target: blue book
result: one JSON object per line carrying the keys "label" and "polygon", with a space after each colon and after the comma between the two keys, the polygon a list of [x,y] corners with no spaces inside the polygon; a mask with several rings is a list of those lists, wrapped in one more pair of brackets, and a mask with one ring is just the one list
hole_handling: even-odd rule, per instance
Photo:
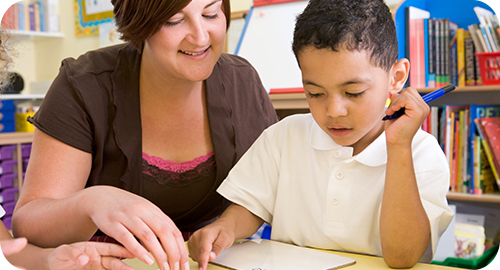
{"label": "blue book", "polygon": [[35,9],[34,4],[29,4],[29,18],[30,26],[28,30],[34,31],[36,30],[35,19]]}
{"label": "blue book", "polygon": [[19,26],[19,30],[27,30],[29,29],[26,29],[25,20],[25,5],[22,3],[18,3],[18,14]]}
{"label": "blue book", "polygon": [[476,126],[474,122],[475,118],[492,117],[500,117],[500,105],[470,105],[470,121],[469,132],[470,130],[469,137],[469,156],[467,164],[467,173],[470,177],[469,185],[470,193],[475,193],[475,189],[474,182],[475,181],[473,172],[474,160],[473,150],[474,136],[477,132],[476,131]]}
{"label": "blue book", "polygon": [[430,19],[425,19],[423,20],[424,26],[423,28],[424,32],[424,64],[423,62],[425,69],[425,87],[429,87],[429,61],[429,37],[428,20]]}
{"label": "blue book", "polygon": [[39,5],[39,9],[40,25],[40,31],[44,32],[46,31],[45,20],[45,9],[44,5],[42,1],[37,1],[38,5]]}

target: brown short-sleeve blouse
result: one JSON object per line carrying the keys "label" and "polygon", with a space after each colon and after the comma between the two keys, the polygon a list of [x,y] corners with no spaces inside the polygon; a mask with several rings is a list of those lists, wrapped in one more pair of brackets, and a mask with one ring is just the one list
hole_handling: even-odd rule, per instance
{"label": "brown short-sleeve blouse", "polygon": [[[142,196],[146,194],[142,171],[142,145],[139,94],[139,74],[141,54],[129,44],[122,44],[88,52],[76,59],[70,58],[63,60],[59,74],[55,79],[35,116],[27,119],[43,132],[64,143],[81,150],[92,154],[93,162],[87,185],[109,185],[121,188]],[[255,69],[243,58],[233,55],[223,54],[217,62],[211,75],[205,82],[208,115],[216,165],[216,180],[213,185],[200,189],[189,190],[189,192],[202,192],[204,197],[199,203],[188,211],[170,217],[182,231],[192,231],[198,229],[199,225],[219,215],[230,203],[215,191],[231,168],[265,128],[277,121],[276,113]],[[180,202],[184,199],[182,192],[174,192],[170,194],[161,194],[161,198],[146,198],[152,200],[176,200]],[[167,214],[170,209],[161,209]]]}

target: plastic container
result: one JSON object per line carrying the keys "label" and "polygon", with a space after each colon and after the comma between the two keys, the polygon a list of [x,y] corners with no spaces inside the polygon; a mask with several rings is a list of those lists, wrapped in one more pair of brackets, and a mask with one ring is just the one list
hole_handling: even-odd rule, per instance
{"label": "plastic container", "polygon": [[10,188],[6,188],[2,190],[0,190],[0,203],[4,203],[14,201],[17,199],[16,197],[19,190],[17,187],[12,187]]}
{"label": "plastic container", "polygon": [[483,268],[492,262],[497,254],[499,249],[499,244],[489,249],[480,257],[476,259],[451,258],[446,258],[444,262],[436,261],[432,261],[432,264],[442,265],[446,266],[462,268],[467,269],[479,269]]}
{"label": "plastic container", "polygon": [[17,145],[2,145],[4,146],[0,146],[0,160],[10,160],[15,158],[15,153],[17,149]]}
{"label": "plastic container", "polygon": [[6,174],[0,175],[0,189],[9,188],[7,187],[12,187],[14,184],[14,182],[17,178],[17,174],[13,173],[11,174]]}
{"label": "plastic container", "polygon": [[476,53],[475,55],[477,56],[480,70],[481,78],[483,85],[500,85],[500,52],[496,52],[486,53]]}
{"label": "plastic container", "polygon": [[14,172],[15,170],[15,166],[17,165],[18,161],[16,160],[4,160],[0,162],[0,174],[9,174]]}

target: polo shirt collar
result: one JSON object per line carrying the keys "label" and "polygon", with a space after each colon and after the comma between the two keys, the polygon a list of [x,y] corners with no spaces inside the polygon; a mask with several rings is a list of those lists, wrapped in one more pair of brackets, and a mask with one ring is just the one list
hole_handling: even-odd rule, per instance
{"label": "polo shirt collar", "polygon": [[[369,166],[374,167],[383,165],[387,163],[387,157],[386,142],[385,131],[377,138],[371,144],[360,153],[352,158],[362,164]],[[312,124],[310,138],[310,144],[314,149],[319,150],[332,151],[336,150],[340,150],[343,152],[350,151],[350,156],[352,156],[353,151],[353,147],[346,147],[339,145],[332,140],[318,125],[316,121],[312,120]]]}

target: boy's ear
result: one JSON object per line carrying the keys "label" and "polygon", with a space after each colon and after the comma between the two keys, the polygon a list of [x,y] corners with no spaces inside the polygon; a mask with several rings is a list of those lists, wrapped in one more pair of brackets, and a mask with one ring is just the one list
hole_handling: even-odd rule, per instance
{"label": "boy's ear", "polygon": [[408,59],[404,58],[402,58],[394,64],[391,70],[390,78],[391,82],[391,89],[394,90],[398,91],[402,90],[405,84],[409,74],[410,64]]}

